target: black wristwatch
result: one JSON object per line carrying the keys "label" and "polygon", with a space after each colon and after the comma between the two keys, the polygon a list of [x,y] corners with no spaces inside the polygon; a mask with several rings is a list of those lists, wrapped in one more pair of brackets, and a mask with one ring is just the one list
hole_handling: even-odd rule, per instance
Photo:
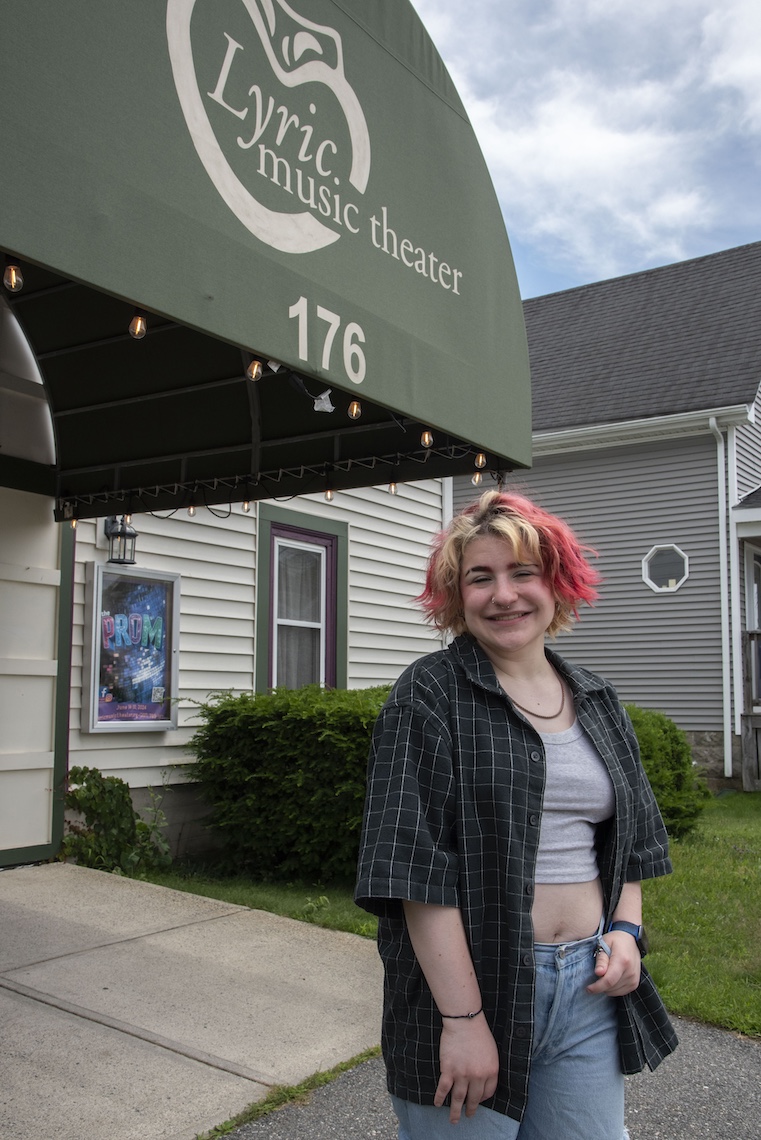
{"label": "black wristwatch", "polygon": [[621,931],[630,934],[636,941],[641,957],[644,957],[647,953],[649,948],[644,926],[621,920],[611,922],[608,927],[606,933]]}

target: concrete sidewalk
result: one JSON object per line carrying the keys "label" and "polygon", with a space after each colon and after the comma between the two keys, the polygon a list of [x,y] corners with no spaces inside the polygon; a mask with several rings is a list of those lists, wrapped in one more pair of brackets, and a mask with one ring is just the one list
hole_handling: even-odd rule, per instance
{"label": "concrete sidewalk", "polygon": [[[52,864],[0,872],[0,1138],[13,1140],[191,1140],[265,1095],[271,1084],[291,1084],[352,1057],[378,1042],[382,970],[373,942],[263,913],[64,864]],[[679,1021],[680,1049],[655,1072],[628,1079],[627,1122],[635,1140],[761,1140],[761,1044],[713,1028]],[[233,1140],[394,1140],[396,1134],[380,1059],[362,1064],[313,1094],[306,1104],[292,1105],[232,1133]]]}
{"label": "concrete sidewalk", "polygon": [[190,1140],[264,1096],[273,1084],[292,1084],[350,1058],[379,1042],[381,968],[373,941],[63,863],[0,871],[0,1036],[2,1040],[2,1074],[0,1078],[0,1137],[16,1140],[80,1140],[84,1136],[118,1140]]}

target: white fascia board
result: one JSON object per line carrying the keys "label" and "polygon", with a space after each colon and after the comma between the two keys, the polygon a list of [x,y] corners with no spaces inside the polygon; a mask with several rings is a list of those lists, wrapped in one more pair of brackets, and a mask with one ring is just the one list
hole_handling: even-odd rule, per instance
{"label": "white fascia board", "polygon": [[761,507],[745,509],[732,508],[731,514],[735,527],[738,538],[749,539],[761,537]]}
{"label": "white fascia board", "polygon": [[754,405],[742,404],[673,415],[655,417],[553,431],[533,433],[532,448],[534,456],[651,442],[656,440],[698,435],[710,432],[710,421],[713,417],[720,430],[756,421]]}

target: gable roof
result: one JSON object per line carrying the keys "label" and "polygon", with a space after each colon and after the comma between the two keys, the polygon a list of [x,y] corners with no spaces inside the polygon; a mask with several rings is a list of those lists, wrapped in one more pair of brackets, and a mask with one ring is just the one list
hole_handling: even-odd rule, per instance
{"label": "gable roof", "polygon": [[761,380],[761,241],[711,255],[524,301],[532,379],[534,432],[553,431],[590,425],[615,423],[753,403]]}

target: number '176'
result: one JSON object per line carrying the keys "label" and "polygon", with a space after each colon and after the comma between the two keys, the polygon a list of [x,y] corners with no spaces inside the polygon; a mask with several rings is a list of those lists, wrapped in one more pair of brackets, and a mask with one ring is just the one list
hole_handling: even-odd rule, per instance
{"label": "number '176'", "polygon": [[[365,334],[361,326],[353,321],[344,326],[342,336],[343,366],[347,376],[354,384],[361,384],[366,374],[366,359],[362,346],[365,342]],[[326,370],[330,368],[331,355],[336,337],[342,327],[342,318],[337,314],[319,305],[316,308],[316,318],[325,324],[324,337],[322,344],[321,366]],[[289,318],[298,320],[298,358],[306,362],[309,358],[309,307],[307,298],[303,295],[289,309]],[[320,333],[322,328],[318,326]]]}

